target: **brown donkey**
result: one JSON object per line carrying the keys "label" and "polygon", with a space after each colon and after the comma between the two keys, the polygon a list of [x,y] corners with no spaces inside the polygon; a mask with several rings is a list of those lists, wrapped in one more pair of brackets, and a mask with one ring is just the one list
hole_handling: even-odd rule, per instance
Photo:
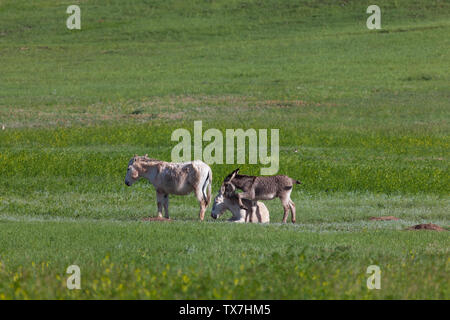
{"label": "brown donkey", "polygon": [[224,183],[227,193],[232,193],[237,188],[242,190],[242,193],[235,193],[238,197],[240,207],[247,210],[247,209],[242,202],[242,199],[252,200],[252,209],[251,218],[257,209],[257,200],[271,200],[275,198],[280,198],[284,210],[283,223],[286,223],[289,209],[291,212],[291,219],[294,224],[296,220],[296,211],[294,202],[289,198],[294,184],[301,184],[301,182],[284,175],[270,176],[258,176],[238,175],[239,170],[238,168],[224,179]]}

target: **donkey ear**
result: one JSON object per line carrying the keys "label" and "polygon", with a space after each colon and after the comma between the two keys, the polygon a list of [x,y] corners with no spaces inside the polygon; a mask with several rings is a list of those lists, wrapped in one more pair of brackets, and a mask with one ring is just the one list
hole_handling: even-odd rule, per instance
{"label": "donkey ear", "polygon": [[225,186],[223,183],[220,188],[220,193],[223,194],[225,193]]}
{"label": "donkey ear", "polygon": [[231,181],[236,175],[237,173],[238,175],[239,169],[239,168],[235,170],[232,172],[230,179],[229,177],[229,181]]}

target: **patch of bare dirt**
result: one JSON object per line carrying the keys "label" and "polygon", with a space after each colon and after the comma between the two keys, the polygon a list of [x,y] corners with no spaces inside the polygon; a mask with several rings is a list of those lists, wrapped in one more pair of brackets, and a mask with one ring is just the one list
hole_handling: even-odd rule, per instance
{"label": "patch of bare dirt", "polygon": [[168,222],[173,221],[173,220],[169,218],[168,220],[168,218],[160,217],[145,217],[147,218],[143,218],[142,221],[148,221],[152,222],[157,221],[161,221]]}
{"label": "patch of bare dirt", "polygon": [[259,103],[261,104],[280,107],[291,107],[310,106],[314,106],[321,107],[319,106],[332,107],[336,107],[339,105],[332,103],[321,103],[309,101],[301,100],[266,100],[264,101],[260,101]]}
{"label": "patch of bare dirt", "polygon": [[[259,100],[253,97],[243,96],[201,96],[182,96],[184,95],[140,100],[130,100],[113,103],[97,103],[86,106],[68,105],[47,106],[43,105],[32,108],[39,113],[32,112],[27,108],[20,109],[16,107],[0,105],[0,116],[4,125],[11,128],[28,127],[70,126],[79,124],[94,125],[98,123],[102,123],[121,121],[139,122],[141,123],[160,120],[195,120],[199,112],[211,119],[220,119],[223,107],[226,107],[228,112],[244,119],[256,112],[259,114],[265,112],[270,116],[274,108],[294,108],[310,106],[316,106],[333,107],[338,105],[301,100]],[[314,117],[319,117],[323,111],[318,111],[311,107],[307,112]],[[42,49],[51,50],[51,47],[38,47]],[[28,47],[22,47],[22,50],[28,50]]]}
{"label": "patch of bare dirt", "polygon": [[382,216],[380,217],[370,217],[370,220],[377,221],[384,221],[395,220],[399,220],[399,218],[392,216]]}
{"label": "patch of bare dirt", "polygon": [[411,227],[407,228],[407,230],[425,230],[442,231],[446,231],[445,229],[437,225],[430,223],[426,224],[421,224],[415,225]]}

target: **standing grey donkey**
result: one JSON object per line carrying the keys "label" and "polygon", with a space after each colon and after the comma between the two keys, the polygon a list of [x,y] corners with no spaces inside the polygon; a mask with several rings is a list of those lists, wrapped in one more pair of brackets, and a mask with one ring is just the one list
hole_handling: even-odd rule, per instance
{"label": "standing grey donkey", "polygon": [[296,211],[294,202],[289,198],[294,184],[301,184],[301,182],[284,175],[270,176],[251,176],[238,174],[239,169],[236,169],[224,179],[224,183],[227,193],[232,193],[237,188],[242,190],[242,193],[236,193],[241,208],[247,210],[242,201],[242,199],[252,200],[251,219],[257,208],[257,200],[271,200],[275,198],[280,198],[284,210],[283,223],[286,223],[289,209],[291,212],[291,219],[294,224],[296,220]]}
{"label": "standing grey donkey", "polygon": [[200,206],[199,217],[203,222],[206,209],[210,202],[211,197],[212,172],[210,167],[204,162],[197,160],[181,163],[172,163],[150,158],[146,155],[141,157],[136,155],[129,161],[125,181],[125,185],[130,186],[140,178],[145,178],[155,187],[156,191],[158,211],[158,217],[162,217],[162,207],[164,207],[165,213],[165,217],[169,219],[169,212],[168,208],[169,202],[168,194],[181,195],[186,195],[194,192]]}

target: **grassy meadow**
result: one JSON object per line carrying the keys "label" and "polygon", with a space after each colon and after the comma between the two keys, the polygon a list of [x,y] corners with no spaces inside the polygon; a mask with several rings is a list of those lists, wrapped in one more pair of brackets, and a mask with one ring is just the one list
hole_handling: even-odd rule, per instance
{"label": "grassy meadow", "polygon": [[[366,8],[373,3],[361,1],[239,0],[141,1],[24,1],[0,0],[0,299],[450,299],[450,239],[447,231],[404,231],[407,227],[421,223],[433,223],[448,229],[450,225],[449,135],[450,131],[450,38],[450,3],[444,0],[380,1],[382,30],[368,30]],[[297,208],[297,224],[281,224],[282,210],[279,200],[265,202],[271,213],[270,225],[232,224],[226,222],[230,212],[216,222],[210,216],[210,207],[203,222],[198,222],[198,205],[194,196],[169,198],[172,222],[143,222],[142,218],[156,215],[156,195],[153,187],[143,180],[128,188],[124,183],[128,160],[136,153],[170,161],[172,148],[178,143],[170,140],[173,131],[182,127],[192,132],[195,120],[202,120],[203,129],[280,129],[280,171],[303,182],[291,194]],[[258,175],[262,165],[239,164],[212,164],[214,195],[226,175],[238,166],[242,173]],[[66,29],[66,7],[77,3],[81,9],[81,30]],[[81,267],[81,290],[66,289],[66,267],[74,264]],[[367,290],[367,266],[378,265],[381,270],[381,290]],[[398,221],[370,221],[369,217],[396,216]]]}

